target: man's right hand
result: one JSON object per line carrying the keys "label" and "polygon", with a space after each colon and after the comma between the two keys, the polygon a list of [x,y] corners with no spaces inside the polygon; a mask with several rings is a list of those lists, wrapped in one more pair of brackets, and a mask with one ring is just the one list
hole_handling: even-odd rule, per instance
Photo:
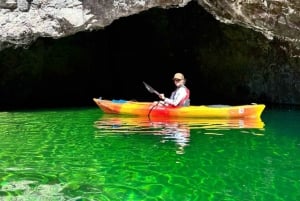
{"label": "man's right hand", "polygon": [[165,98],[164,94],[160,94],[159,96],[163,101]]}

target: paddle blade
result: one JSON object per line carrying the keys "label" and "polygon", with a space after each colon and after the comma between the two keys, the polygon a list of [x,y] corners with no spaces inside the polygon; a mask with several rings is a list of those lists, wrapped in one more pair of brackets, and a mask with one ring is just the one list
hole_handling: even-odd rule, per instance
{"label": "paddle blade", "polygon": [[143,83],[145,87],[150,93],[154,93],[158,95],[159,96],[160,95],[159,92],[158,92],[149,85],[147,83],[143,82]]}

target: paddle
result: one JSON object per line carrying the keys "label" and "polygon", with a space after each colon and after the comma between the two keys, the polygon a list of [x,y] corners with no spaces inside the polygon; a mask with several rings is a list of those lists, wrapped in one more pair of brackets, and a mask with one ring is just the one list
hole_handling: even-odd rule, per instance
{"label": "paddle", "polygon": [[143,83],[148,91],[151,93],[155,93],[156,95],[160,96],[160,93],[154,89],[149,85],[147,83],[143,82]]}
{"label": "paddle", "polygon": [[[143,81],[143,83],[146,88],[150,93],[154,93],[160,97],[160,93],[154,89],[149,85]],[[156,108],[159,104],[159,101],[157,101],[157,103],[153,105],[149,111],[148,116],[149,120],[150,118],[150,114],[154,108],[155,106]]]}

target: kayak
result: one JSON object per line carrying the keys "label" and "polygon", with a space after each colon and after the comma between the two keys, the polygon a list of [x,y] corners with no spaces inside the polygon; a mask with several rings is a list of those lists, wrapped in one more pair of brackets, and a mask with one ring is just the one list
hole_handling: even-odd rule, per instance
{"label": "kayak", "polygon": [[166,106],[150,102],[129,101],[125,100],[107,100],[99,98],[93,98],[93,100],[104,113],[109,114],[120,114],[125,115],[162,117],[189,118],[260,118],[262,113],[265,108],[265,104],[259,104],[239,105],[235,106],[225,105],[212,105],[208,106],[204,105],[194,106],[180,107]]}

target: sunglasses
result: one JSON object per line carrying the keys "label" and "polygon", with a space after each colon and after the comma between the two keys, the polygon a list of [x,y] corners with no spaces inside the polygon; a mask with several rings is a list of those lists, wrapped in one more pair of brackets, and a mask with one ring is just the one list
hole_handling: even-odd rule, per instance
{"label": "sunglasses", "polygon": [[182,80],[183,79],[173,79],[173,81],[178,82]]}

